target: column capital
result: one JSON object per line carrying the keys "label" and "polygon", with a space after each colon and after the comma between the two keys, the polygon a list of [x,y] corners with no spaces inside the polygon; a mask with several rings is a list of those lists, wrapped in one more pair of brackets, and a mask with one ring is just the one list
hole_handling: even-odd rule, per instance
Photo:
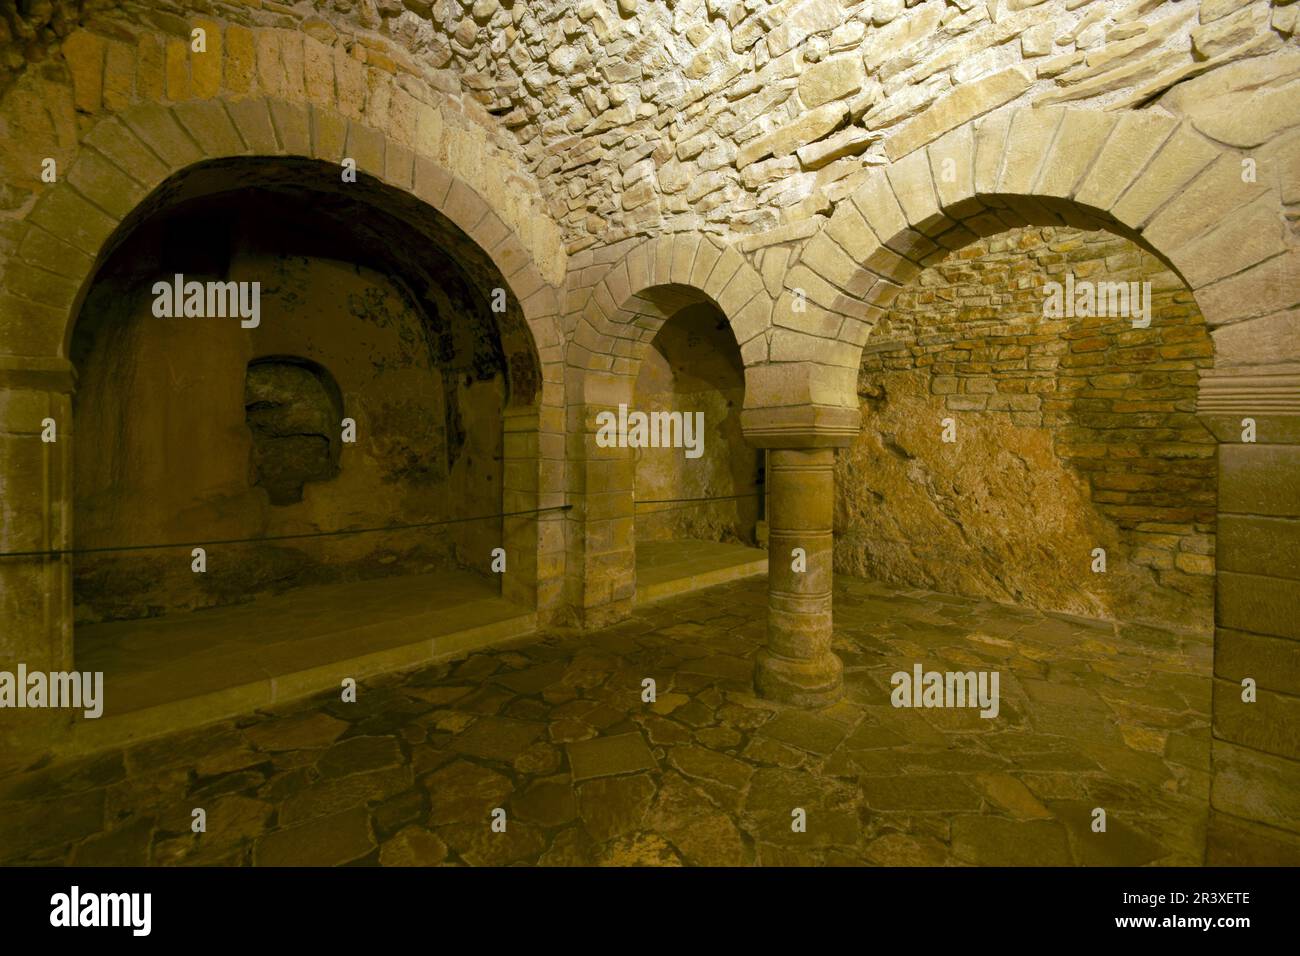
{"label": "column capital", "polygon": [[1300,444],[1300,363],[1287,363],[1274,365],[1241,366],[1203,370],[1199,384],[1196,414],[1219,441],[1235,443],[1241,440],[1242,418],[1255,420],[1256,441],[1263,444]]}
{"label": "column capital", "polygon": [[840,447],[847,447],[860,430],[860,409],[839,406],[804,404],[806,405],[743,409],[741,416],[742,430],[747,440],[756,447],[782,449]]}

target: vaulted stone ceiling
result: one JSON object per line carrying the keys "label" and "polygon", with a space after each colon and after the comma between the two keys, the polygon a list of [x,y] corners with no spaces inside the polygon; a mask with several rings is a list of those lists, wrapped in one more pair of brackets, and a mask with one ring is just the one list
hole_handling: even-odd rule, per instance
{"label": "vaulted stone ceiling", "polygon": [[858,184],[864,165],[886,161],[885,140],[914,117],[938,104],[961,120],[1003,104],[1094,101],[1103,106],[1140,105],[1217,61],[1277,50],[1294,27],[1294,10],[1237,0],[1099,2],[1095,0],[877,0],[843,3],[827,0],[570,0],[538,4],[409,0],[354,4],[346,1],[317,7],[347,8],[362,25],[390,34],[429,65],[447,70],[516,136],[530,166],[549,187],[553,213],[569,235],[608,238],[661,225],[749,233],[823,210]]}
{"label": "vaulted stone ceiling", "polygon": [[193,2],[110,0],[27,0],[0,25],[4,67],[10,74],[77,25],[148,23],[179,34],[194,15],[300,29],[373,65],[394,57],[433,75],[440,90],[473,103],[482,124],[510,133],[501,138],[537,177],[571,250],[637,233],[693,228],[731,235],[759,231],[825,212],[860,183],[868,170],[974,116],[1005,104],[1085,103],[1096,108],[1151,107],[1190,114],[1206,134],[1230,145],[1255,146],[1263,131],[1239,128],[1237,118],[1178,91],[1197,76],[1234,64],[1210,94],[1252,88],[1269,103],[1259,114],[1296,111],[1300,55],[1293,37],[1300,4],[1254,0],[921,0],[544,0],[336,0]]}

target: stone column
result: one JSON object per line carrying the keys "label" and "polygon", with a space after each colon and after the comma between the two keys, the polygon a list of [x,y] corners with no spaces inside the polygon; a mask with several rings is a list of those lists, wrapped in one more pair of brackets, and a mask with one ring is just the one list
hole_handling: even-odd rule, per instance
{"label": "stone column", "polygon": [[[1215,370],[1203,376],[1197,411],[1219,440],[1219,508],[1217,534],[1213,730],[1207,863],[1217,865],[1300,865],[1300,364]],[[1243,683],[1253,681],[1253,698]]]}
{"label": "stone column", "polygon": [[760,695],[800,707],[822,707],[842,696],[842,664],[832,651],[834,468],[835,447],[847,446],[860,427],[860,409],[847,406],[856,370],[825,369],[808,362],[753,367],[746,371],[747,405],[741,419],[747,440],[766,451],[766,480],[769,565],[769,615],[766,647],[759,655],[756,682]]}
{"label": "stone column", "polygon": [[816,707],[834,702],[842,692],[842,663],[832,652],[832,528],[834,505],[834,451],[831,447],[769,450],[767,468],[769,556],[769,611],[767,647],[759,654],[757,683],[760,694],[799,706]]}
{"label": "stone column", "polygon": [[578,625],[598,628],[627,618],[632,612],[635,589],[634,494],[635,461],[631,448],[601,447],[597,440],[601,413],[617,413],[618,404],[631,402],[632,380],[626,376],[588,372],[572,379],[568,394],[578,397],[568,407],[568,467],[566,476],[570,509],[566,516],[566,600]]}
{"label": "stone column", "polygon": [[[533,408],[506,408],[503,417],[503,473],[502,511],[507,515],[539,509],[541,479],[537,409]],[[502,597],[524,607],[537,608],[539,575],[538,557],[541,522],[544,516],[523,514],[502,519],[502,541],[509,558],[506,573],[501,580]]]}

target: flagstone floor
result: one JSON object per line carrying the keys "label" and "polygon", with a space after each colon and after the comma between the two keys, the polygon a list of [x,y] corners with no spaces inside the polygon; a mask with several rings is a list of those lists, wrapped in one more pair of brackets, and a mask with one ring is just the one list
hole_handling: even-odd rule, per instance
{"label": "flagstone floor", "polygon": [[[553,633],[417,672],[363,683],[355,705],[329,697],[0,779],[0,857],[8,864],[377,864],[707,865],[1200,864],[1209,799],[1210,640],[1059,616],[922,591],[902,590],[840,576],[836,588],[837,651],[846,663],[846,696],[820,713],[777,706],[752,696],[752,661],[764,638],[765,580],[749,579],[640,608],[632,620],[591,634]],[[895,709],[890,704],[890,675],[920,662],[926,670],[998,670],[1001,713],[983,720],[975,710]],[[206,833],[190,831],[195,807],[206,813]],[[646,677],[657,682],[656,702],[641,700]],[[1097,807],[1106,810],[1106,832],[1091,829]],[[493,810],[505,810],[505,832],[493,832]],[[807,821],[803,833],[791,827],[799,809]]]}

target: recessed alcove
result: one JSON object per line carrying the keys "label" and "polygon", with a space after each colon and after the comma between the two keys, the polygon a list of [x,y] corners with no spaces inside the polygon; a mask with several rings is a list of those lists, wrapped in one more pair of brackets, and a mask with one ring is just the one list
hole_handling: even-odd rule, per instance
{"label": "recessed alcove", "polygon": [[[530,404],[537,388],[536,361],[517,311],[492,312],[491,292],[506,285],[479,249],[453,226],[368,182],[341,190],[329,168],[304,161],[232,161],[197,168],[162,187],[118,239],[85,296],[71,347],[77,370],[73,589],[77,664],[102,669],[129,711],[263,684],[282,697],[290,674],[341,662],[428,660],[466,631],[470,643],[533,628],[532,609],[503,600],[491,553],[503,545],[504,417],[511,402]],[[257,291],[259,314],[251,321],[232,314],[168,315],[156,306],[155,283],[196,281]]]}
{"label": "recessed alcove", "polygon": [[303,487],[308,481],[327,481],[337,474],[341,444],[342,402],[337,384],[324,368],[307,360],[291,357],[266,357],[249,362],[245,382],[245,416],[252,436],[251,483],[266,490],[272,505],[287,505],[302,501]]}

